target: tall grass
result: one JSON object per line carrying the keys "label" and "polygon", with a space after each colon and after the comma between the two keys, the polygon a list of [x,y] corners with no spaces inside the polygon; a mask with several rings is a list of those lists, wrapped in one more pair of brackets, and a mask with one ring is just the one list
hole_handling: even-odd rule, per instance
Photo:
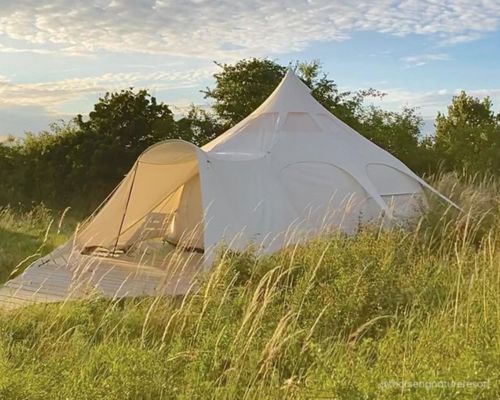
{"label": "tall grass", "polygon": [[62,225],[66,215],[66,210],[58,214],[52,212],[41,204],[35,206],[29,211],[17,211],[10,207],[0,207],[0,283],[20,273],[32,262],[64,242],[75,223],[67,223]]}
{"label": "tall grass", "polygon": [[112,302],[97,298],[63,305],[40,305],[0,315],[0,399],[255,399],[278,398],[386,399],[391,398],[420,399],[496,399],[500,397],[500,231],[497,187],[495,182],[457,182],[445,175],[437,184],[440,190],[453,196],[465,209],[460,214],[433,204],[429,213],[412,228],[386,231],[367,226],[354,237],[334,233],[300,246],[294,246],[267,257],[257,257],[250,251],[238,254],[222,250],[211,274],[207,275],[199,291],[181,298],[149,298]]}

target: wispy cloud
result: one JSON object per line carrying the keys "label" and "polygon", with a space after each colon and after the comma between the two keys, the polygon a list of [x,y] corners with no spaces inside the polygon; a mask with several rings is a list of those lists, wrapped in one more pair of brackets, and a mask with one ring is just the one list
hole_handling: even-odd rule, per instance
{"label": "wispy cloud", "polygon": [[0,106],[12,105],[25,106],[41,106],[58,113],[57,106],[64,102],[92,92],[96,94],[132,86],[146,87],[159,90],[186,88],[199,86],[200,82],[210,76],[213,71],[209,68],[191,69],[173,71],[162,71],[107,74],[55,81],[38,83],[15,83],[10,81],[5,77],[0,77]]}
{"label": "wispy cloud", "polygon": [[10,47],[0,44],[0,53],[24,53],[45,54],[54,54],[55,52],[51,50],[47,49],[39,48],[26,48]]}
{"label": "wispy cloud", "polygon": [[[13,1],[5,0],[0,11],[0,32],[7,38],[27,44],[22,51],[39,51],[40,45],[49,44],[57,51],[73,54],[94,53],[99,51],[161,53],[170,55],[221,59],[249,55],[268,55],[304,49],[310,42],[344,40],[355,31],[372,31],[400,35],[415,34],[424,35],[437,34],[443,43],[457,43],[476,39],[486,32],[497,29],[500,25],[500,3],[496,0],[443,0],[367,1],[348,2],[343,0],[292,0],[287,2],[264,0],[234,2],[230,0],[193,1],[151,0],[98,0],[85,2],[74,0],[19,0]],[[2,51],[15,50],[11,45]]]}
{"label": "wispy cloud", "polygon": [[428,53],[426,54],[412,55],[401,58],[401,61],[404,62],[405,66],[409,68],[410,67],[417,67],[425,65],[432,61],[447,61],[451,59],[449,55],[444,53]]}
{"label": "wispy cloud", "polygon": [[468,32],[466,33],[453,35],[449,35],[440,41],[440,46],[446,46],[459,44],[471,42],[480,39],[483,35],[479,32]]}
{"label": "wispy cloud", "polygon": [[[453,89],[440,89],[416,92],[398,88],[384,89],[387,94],[383,99],[376,101],[376,103],[390,109],[398,109],[403,106],[417,107],[419,113],[426,119],[434,119],[438,111],[445,111],[447,106],[451,103],[452,97],[459,94],[463,89],[459,88]],[[487,96],[500,103],[500,88],[480,89],[465,89],[466,93],[476,97],[483,98]]]}
{"label": "wispy cloud", "polygon": [[[73,110],[75,103],[86,112],[101,93],[131,86],[160,90],[192,88],[192,93],[198,90],[214,71],[211,60],[230,61],[251,56],[278,56],[304,50],[314,43],[346,40],[358,32],[375,32],[397,36],[418,35],[428,37],[439,46],[422,54],[409,54],[399,61],[408,68],[449,60],[447,47],[476,40],[500,28],[500,0],[382,0],[375,2],[371,0],[260,0],[248,1],[218,0],[2,0],[0,10],[0,55],[2,59],[21,60],[11,65],[24,65],[25,60],[44,59],[43,67],[28,65],[18,72],[15,66],[0,72],[11,76],[0,76],[0,135],[14,126],[14,118],[20,130],[37,128],[43,123]],[[383,102],[392,107],[405,103],[421,107],[423,115],[434,115],[437,107],[445,107],[454,92],[438,91],[416,93],[394,88]],[[374,49],[374,54],[391,62],[398,52]],[[176,106],[180,113],[190,102],[178,100]],[[387,84],[385,75],[373,79],[385,80],[381,84]],[[177,65],[159,65],[174,60]],[[172,97],[189,96],[187,91]],[[495,93],[495,88],[484,92]],[[75,59],[66,56],[87,57]]]}
{"label": "wispy cloud", "polygon": [[[25,131],[38,131],[46,128],[52,122],[59,119],[69,119],[79,112],[84,113],[88,112],[98,97],[108,91],[114,91],[133,86],[139,88],[147,88],[153,93],[159,91],[191,88],[195,90],[200,87],[201,83],[213,73],[212,67],[193,69],[188,68],[175,70],[171,68],[167,71],[157,70],[150,70],[127,73],[108,73],[100,75],[44,82],[24,83],[13,82],[4,76],[0,76],[0,135],[13,134],[19,134]],[[76,110],[69,115],[64,105],[74,101],[78,102],[87,97],[93,98],[85,108]],[[187,105],[183,101],[178,112],[174,104],[173,111],[181,113]]]}

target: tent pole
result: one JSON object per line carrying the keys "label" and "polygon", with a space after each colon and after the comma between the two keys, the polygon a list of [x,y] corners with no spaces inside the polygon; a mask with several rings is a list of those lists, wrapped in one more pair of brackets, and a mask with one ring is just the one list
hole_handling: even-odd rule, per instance
{"label": "tent pole", "polygon": [[123,226],[126,214],[131,196],[132,191],[135,180],[136,174],[138,167],[139,161],[137,161],[134,168],[134,171],[130,188],[127,198],[122,218],[120,224],[115,244],[112,252],[112,256],[114,256],[118,245],[119,239]]}

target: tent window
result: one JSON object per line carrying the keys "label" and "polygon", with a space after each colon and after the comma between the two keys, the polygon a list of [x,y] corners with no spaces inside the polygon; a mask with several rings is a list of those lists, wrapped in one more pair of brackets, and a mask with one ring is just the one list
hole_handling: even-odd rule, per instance
{"label": "tent window", "polygon": [[308,113],[298,112],[289,112],[283,125],[282,128],[283,131],[294,132],[321,132],[321,129],[314,120]]}

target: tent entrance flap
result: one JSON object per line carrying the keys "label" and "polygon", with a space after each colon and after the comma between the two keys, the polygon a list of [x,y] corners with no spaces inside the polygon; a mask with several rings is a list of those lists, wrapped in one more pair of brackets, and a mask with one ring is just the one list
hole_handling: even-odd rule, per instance
{"label": "tent entrance flap", "polygon": [[113,195],[98,213],[77,236],[76,241],[77,245],[86,252],[96,249],[103,249],[114,252],[119,251],[127,251],[139,243],[149,240],[160,240],[184,247],[203,250],[203,215],[197,153],[197,148],[193,145],[180,141],[168,141],[152,147],[142,154]]}

